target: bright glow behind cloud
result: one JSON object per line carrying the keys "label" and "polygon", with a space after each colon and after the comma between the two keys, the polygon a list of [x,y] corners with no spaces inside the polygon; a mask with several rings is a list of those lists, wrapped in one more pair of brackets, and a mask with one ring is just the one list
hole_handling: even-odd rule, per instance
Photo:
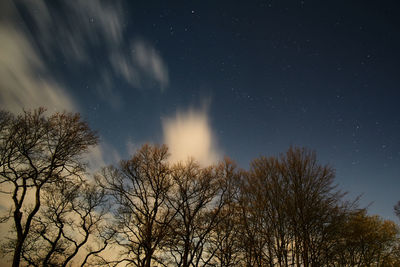
{"label": "bright glow behind cloud", "polygon": [[220,158],[220,153],[217,147],[216,141],[209,123],[206,111],[196,111],[191,109],[187,112],[177,112],[176,116],[174,117],[163,120],[163,125],[164,143],[168,145],[171,155],[171,162],[184,161],[191,157],[198,161],[202,165],[206,165],[214,163]]}

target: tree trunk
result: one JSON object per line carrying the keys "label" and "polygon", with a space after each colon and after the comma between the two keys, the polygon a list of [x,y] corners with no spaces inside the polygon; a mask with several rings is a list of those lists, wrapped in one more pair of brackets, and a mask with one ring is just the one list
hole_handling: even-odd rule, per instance
{"label": "tree trunk", "polygon": [[22,250],[22,245],[23,243],[21,239],[19,238],[18,238],[16,246],[14,253],[12,267],[19,267],[20,263],[20,259]]}
{"label": "tree trunk", "polygon": [[17,207],[16,210],[14,212],[14,221],[17,233],[17,237],[14,254],[13,257],[13,262],[12,267],[19,267],[20,263],[20,259],[22,250],[22,246],[24,241],[23,231],[21,223],[22,218],[22,214]]}

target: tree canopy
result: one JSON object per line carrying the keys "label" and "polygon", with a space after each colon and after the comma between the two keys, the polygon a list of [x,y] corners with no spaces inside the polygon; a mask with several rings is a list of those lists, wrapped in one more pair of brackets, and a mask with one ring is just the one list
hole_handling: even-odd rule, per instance
{"label": "tree canopy", "polygon": [[[292,147],[277,157],[258,157],[251,162],[249,170],[240,169],[229,157],[211,166],[201,166],[194,158],[181,162],[172,162],[166,145],[144,145],[129,158],[114,166],[105,166],[93,176],[86,174],[83,153],[98,143],[98,136],[78,114],[58,113],[48,116],[43,108],[17,115],[0,111],[0,179],[1,193],[8,196],[12,205],[0,222],[12,221],[10,238],[2,242],[2,252],[13,254],[12,266],[180,266],[398,266],[400,262],[399,228],[394,222],[370,215],[354,201],[345,200],[345,194],[336,188],[334,168],[319,162],[315,152],[305,148]],[[400,217],[398,204],[394,209]]]}

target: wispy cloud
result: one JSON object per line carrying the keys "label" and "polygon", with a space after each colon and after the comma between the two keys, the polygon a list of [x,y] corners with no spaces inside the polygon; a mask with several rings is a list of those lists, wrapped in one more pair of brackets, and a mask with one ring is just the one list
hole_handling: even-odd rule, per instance
{"label": "wispy cloud", "polygon": [[126,143],[126,151],[128,155],[128,158],[130,158],[146,143],[142,142],[138,143],[134,141],[130,138],[129,138]]}
{"label": "wispy cloud", "polygon": [[154,84],[162,90],[163,90],[169,85],[169,78],[168,69],[166,64],[160,55],[152,45],[142,39],[136,39],[131,42],[130,50],[124,52],[117,50],[110,54],[110,61],[116,74],[125,79],[128,83],[137,88],[145,88],[154,87]]}
{"label": "wispy cloud", "polygon": [[208,165],[216,162],[221,158],[221,154],[218,148],[216,140],[211,128],[206,110],[196,110],[192,108],[187,111],[183,112],[179,110],[175,116],[163,120],[163,127],[164,141],[169,147],[171,154],[171,161],[173,162],[186,160],[191,157],[198,161],[201,165]]}
{"label": "wispy cloud", "polygon": [[[160,54],[152,44],[144,39],[140,39],[126,34],[127,25],[125,19],[126,13],[121,1],[109,1],[91,0],[64,1],[58,3],[58,8],[47,4],[44,0],[22,0],[18,2],[20,8],[25,10],[26,16],[30,18],[35,35],[35,39],[37,46],[46,59],[60,58],[66,63],[66,67],[73,73],[82,68],[89,69],[93,78],[87,77],[87,83],[91,78],[95,85],[95,95],[115,109],[120,108],[123,104],[123,93],[120,89],[120,82],[123,81],[135,89],[156,88],[163,90],[168,87],[169,78],[167,65]],[[96,81],[100,76],[106,79],[105,83]],[[104,56],[98,58],[99,53]]]}
{"label": "wispy cloud", "polygon": [[165,63],[160,56],[153,47],[146,42],[142,40],[137,40],[132,44],[133,60],[135,62],[137,62],[138,67],[142,70],[145,76],[150,77],[156,81],[163,90],[168,85],[169,81],[168,70]]}
{"label": "wispy cloud", "polygon": [[45,106],[50,110],[76,110],[77,108],[73,100],[65,90],[54,80],[50,77],[48,68],[41,57],[39,52],[32,43],[32,40],[25,28],[17,24],[14,18],[19,18],[15,7],[12,2],[4,1],[1,6],[2,19],[0,26],[0,94],[0,103],[1,107],[16,113],[21,112],[23,108],[30,109],[40,106]]}
{"label": "wispy cloud", "polygon": [[115,148],[115,147],[108,143],[104,141],[97,146],[92,148],[86,156],[86,160],[88,161],[88,168],[91,173],[95,173],[99,171],[101,168],[111,164],[116,164],[122,159],[120,154]]}
{"label": "wispy cloud", "polygon": [[[5,0],[0,2],[0,107],[15,112],[21,112],[23,108],[32,109],[41,106],[47,107],[50,112],[66,110],[71,111],[81,111],[78,103],[64,81],[70,78],[56,79],[65,74],[54,75],[56,71],[53,65],[49,65],[50,60],[57,62],[65,68],[69,69],[68,75],[75,77],[84,69],[89,69],[91,76],[87,75],[84,82],[90,84],[93,95],[114,109],[120,109],[124,104],[124,92],[121,88],[121,80],[136,88],[158,87],[162,89],[167,87],[169,82],[168,69],[160,54],[151,43],[142,38],[127,36],[125,31],[126,25],[125,19],[126,13],[120,1],[81,0],[57,2],[58,9],[43,0]],[[29,27],[25,26],[23,21],[29,21]],[[103,54],[102,59],[98,58],[94,55]]]}
{"label": "wispy cloud", "polygon": [[123,30],[124,14],[119,1],[108,2],[104,1],[96,0],[87,1],[83,0],[58,2],[59,9],[50,8],[44,0],[23,0],[19,2],[26,10],[34,23],[38,44],[48,56],[53,56],[61,54],[71,63],[73,61],[90,61],[91,53],[93,47],[109,46],[111,47],[120,45],[123,39]]}

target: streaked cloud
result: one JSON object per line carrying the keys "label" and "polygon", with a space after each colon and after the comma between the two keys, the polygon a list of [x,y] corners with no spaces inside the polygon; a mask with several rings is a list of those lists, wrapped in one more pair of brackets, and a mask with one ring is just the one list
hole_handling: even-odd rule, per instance
{"label": "streaked cloud", "polygon": [[207,113],[205,110],[200,110],[190,109],[184,112],[178,111],[175,116],[163,120],[163,125],[164,143],[168,145],[171,155],[171,162],[184,161],[191,157],[197,160],[201,165],[208,165],[216,162],[221,158],[221,154],[218,148],[216,140],[210,125]]}
{"label": "streaked cloud", "polygon": [[160,56],[153,47],[146,42],[141,40],[138,40],[133,43],[132,47],[133,57],[133,61],[137,62],[138,68],[142,70],[145,76],[150,77],[156,81],[159,85],[161,89],[163,89],[168,86],[169,81],[168,70],[165,63]]}
{"label": "streaked cloud", "polygon": [[[121,80],[136,89],[143,89],[158,88],[162,90],[168,87],[169,78],[167,65],[155,47],[149,41],[125,34],[127,26],[125,20],[126,14],[120,1],[80,0],[58,2],[59,8],[55,9],[44,0],[22,0],[17,2],[20,8],[24,9],[32,24],[32,28],[35,32],[35,43],[45,59],[52,59],[57,58],[65,62],[65,66],[71,73],[75,73],[79,70],[88,69],[87,83],[95,84],[93,94],[116,110],[123,106],[123,90],[121,90]],[[103,54],[102,58],[98,59],[98,54]]]}
{"label": "streaked cloud", "polygon": [[162,90],[169,86],[169,78],[168,69],[166,64],[160,55],[150,43],[141,39],[136,39],[131,42],[130,50],[124,52],[117,50],[110,54],[110,62],[116,75],[117,75],[125,79],[128,83],[137,88],[149,88],[154,87],[154,84]]}
{"label": "streaked cloud", "polygon": [[90,60],[92,48],[99,48],[103,46],[109,46],[111,47],[120,45],[123,40],[123,29],[124,15],[122,7],[119,1],[110,2],[97,0],[85,1],[87,0],[68,1],[58,2],[63,7],[59,9],[51,9],[44,0],[22,0],[20,2],[34,22],[35,32],[38,37],[37,40],[39,45],[48,56],[54,56],[62,54],[68,62],[75,61],[89,61],[86,63],[94,63]]}
{"label": "streaked cloud", "polygon": [[1,107],[16,113],[21,112],[23,108],[30,109],[40,106],[46,106],[50,111],[73,110],[77,110],[76,105],[70,95],[55,80],[51,78],[49,71],[38,50],[34,45],[26,29],[16,23],[15,18],[19,18],[15,7],[12,2],[4,1],[1,6],[2,19],[0,26],[0,94],[0,103]]}

